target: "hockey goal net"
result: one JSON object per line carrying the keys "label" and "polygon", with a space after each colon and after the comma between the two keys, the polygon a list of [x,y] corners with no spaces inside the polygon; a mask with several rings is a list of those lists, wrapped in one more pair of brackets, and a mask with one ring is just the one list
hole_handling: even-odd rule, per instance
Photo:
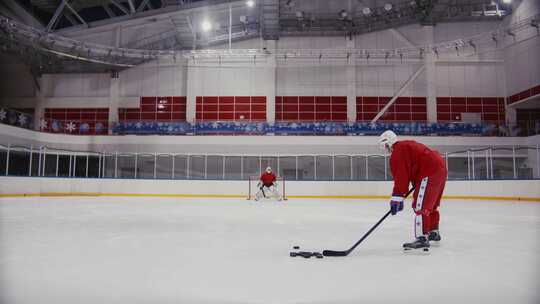
{"label": "hockey goal net", "polygon": [[[256,199],[254,198],[259,190],[257,186],[259,182],[259,176],[250,176],[249,180],[248,193],[247,199],[250,200]],[[285,185],[286,183],[284,178],[280,176],[276,178],[277,187],[277,191],[281,194],[283,200],[287,200],[287,198],[285,190]],[[273,197],[272,199],[278,199]]]}

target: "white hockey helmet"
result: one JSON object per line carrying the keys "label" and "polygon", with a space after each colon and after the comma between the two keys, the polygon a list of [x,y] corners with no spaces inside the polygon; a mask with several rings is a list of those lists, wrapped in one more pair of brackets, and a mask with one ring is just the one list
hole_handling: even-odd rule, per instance
{"label": "white hockey helmet", "polygon": [[266,169],[266,173],[267,171],[268,173],[272,172],[272,170],[270,166],[269,165]]}
{"label": "white hockey helmet", "polygon": [[379,140],[379,144],[381,148],[382,149],[387,150],[391,150],[393,145],[397,142],[397,136],[393,131],[389,130],[387,130],[380,135]]}

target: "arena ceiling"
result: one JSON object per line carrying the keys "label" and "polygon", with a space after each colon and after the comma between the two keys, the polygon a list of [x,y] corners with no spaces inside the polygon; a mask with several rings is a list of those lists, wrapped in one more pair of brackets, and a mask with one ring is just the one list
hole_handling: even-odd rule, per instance
{"label": "arena ceiling", "polygon": [[[483,21],[499,20],[511,13],[511,4],[505,4],[506,0],[251,0],[47,0],[1,0],[0,5],[0,14],[47,33],[76,38],[79,33],[84,34],[88,30],[148,22],[166,24],[161,32],[129,42],[118,47],[129,49],[150,50],[188,50],[210,48],[215,45],[258,37],[265,39],[278,39],[285,36],[347,36],[412,24],[434,25],[440,22]],[[94,65],[98,71],[104,69],[97,63],[80,63],[76,56],[63,65],[64,59],[60,59],[52,53],[33,55],[35,43],[27,44],[22,48],[4,33],[6,44],[2,51],[16,50],[19,57],[40,61],[38,71],[47,72],[90,71]],[[126,60],[122,63],[129,65],[140,64],[143,60]],[[0,30],[0,40],[3,34]]]}
{"label": "arena ceiling", "polygon": [[[491,20],[503,17],[511,12],[511,6],[506,4],[501,0],[253,0],[254,7],[249,7],[246,0],[21,0],[4,0],[2,11],[12,16],[27,15],[23,20],[31,24],[38,25],[50,31],[60,31],[72,28],[89,27],[151,16],[158,19],[162,17],[167,18],[186,15],[196,16],[191,21],[195,26],[201,22],[197,13],[204,9],[203,18],[210,14],[214,18],[213,22],[218,25],[214,34],[218,36],[228,29],[229,18],[227,8],[229,4],[233,7],[233,27],[240,28],[248,26],[261,31],[265,39],[275,39],[285,35],[315,35],[319,36],[369,32],[413,23],[432,24],[442,22]],[[192,30],[186,22],[173,22],[170,28],[179,32],[178,40],[182,40],[184,32],[189,33],[186,37],[189,41],[179,41],[179,44],[192,46]],[[240,16],[247,17],[241,21]]]}

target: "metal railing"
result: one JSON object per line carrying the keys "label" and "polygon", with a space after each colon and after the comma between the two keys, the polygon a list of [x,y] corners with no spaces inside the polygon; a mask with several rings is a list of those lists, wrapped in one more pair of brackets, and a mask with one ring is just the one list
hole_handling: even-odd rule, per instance
{"label": "metal railing", "polygon": [[[227,155],[205,154],[146,153],[72,151],[51,148],[44,146],[32,146],[0,145],[0,175],[11,176],[59,177],[76,178],[108,178],[155,179],[240,180],[246,180],[253,175],[257,175],[269,166],[288,180],[355,181],[378,180],[392,180],[388,155],[372,154],[346,155]],[[540,171],[540,150],[538,146],[516,146],[512,147],[490,147],[443,153],[448,169],[448,179],[453,180],[537,179]]]}

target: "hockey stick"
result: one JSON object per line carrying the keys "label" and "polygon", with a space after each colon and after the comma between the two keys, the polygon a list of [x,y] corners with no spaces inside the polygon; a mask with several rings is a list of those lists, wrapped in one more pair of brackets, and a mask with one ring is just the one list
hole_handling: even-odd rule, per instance
{"label": "hockey stick", "polygon": [[[391,209],[367,232],[359,241],[358,241],[350,248],[347,250],[342,251],[326,250],[323,251],[323,255],[326,256],[346,256],[352,252],[362,241],[370,235],[372,231],[376,229],[391,213]],[[406,194],[405,198],[409,196],[409,194],[413,192],[414,191],[414,187],[409,190],[410,191]]]}

